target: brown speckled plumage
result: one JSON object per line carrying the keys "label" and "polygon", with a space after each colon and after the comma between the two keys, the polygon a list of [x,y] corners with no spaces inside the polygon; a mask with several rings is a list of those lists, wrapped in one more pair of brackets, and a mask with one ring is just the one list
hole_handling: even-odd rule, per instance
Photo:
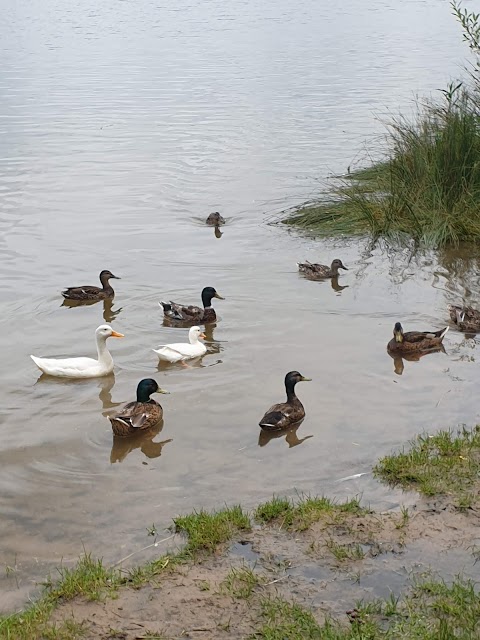
{"label": "brown speckled plumage", "polygon": [[219,295],[213,287],[207,287],[203,289],[201,296],[204,307],[183,305],[172,301],[166,302],[163,301],[159,303],[163,307],[165,319],[174,324],[189,325],[212,323],[217,320],[216,312],[211,306],[212,298],[225,299]]}
{"label": "brown speckled plumage", "polygon": [[311,263],[307,261],[303,263],[297,263],[300,272],[311,279],[319,279],[337,277],[339,274],[339,269],[348,270],[339,258],[332,261],[330,266],[315,263]]}
{"label": "brown speckled plumage", "polygon": [[102,287],[90,286],[86,285],[77,287],[72,287],[65,289],[62,293],[63,297],[68,300],[88,301],[109,299],[114,297],[115,293],[109,281],[111,279],[121,279],[114,275],[108,270],[104,270],[100,273],[99,278],[102,284]]}
{"label": "brown speckled plumage", "polygon": [[295,385],[301,381],[308,381],[311,379],[303,377],[298,371],[292,371],[286,374],[285,381],[285,385],[287,396],[287,401],[283,403],[279,403],[271,406],[260,421],[259,426],[267,431],[277,431],[284,430],[302,420],[305,416],[305,409],[295,393]]}
{"label": "brown speckled plumage", "polygon": [[480,312],[471,307],[463,307],[452,305],[450,305],[449,310],[451,320],[458,328],[461,331],[469,333],[475,333],[480,332]]}
{"label": "brown speckled plumage", "polygon": [[404,333],[401,323],[397,322],[394,328],[394,337],[388,342],[387,349],[392,353],[427,352],[431,350],[438,350],[442,343],[444,337],[448,330],[448,326],[438,331],[427,331],[423,332],[415,331]]}
{"label": "brown speckled plumage", "polygon": [[132,435],[149,429],[156,425],[163,417],[163,409],[160,404],[150,398],[150,394],[158,392],[161,393],[169,393],[159,388],[155,380],[151,379],[145,379],[139,382],[137,389],[137,400],[126,404],[121,411],[113,416],[109,416],[113,431],[115,435],[124,437]]}

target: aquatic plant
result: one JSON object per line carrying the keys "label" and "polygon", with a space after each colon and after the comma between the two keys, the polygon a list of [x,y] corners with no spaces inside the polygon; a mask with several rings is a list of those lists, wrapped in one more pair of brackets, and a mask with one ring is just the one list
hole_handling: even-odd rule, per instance
{"label": "aquatic plant", "polygon": [[427,100],[417,104],[416,115],[412,120],[400,117],[387,125],[387,146],[384,158],[371,166],[338,179],[317,204],[300,208],[284,221],[327,235],[371,235],[375,241],[381,237],[396,243],[412,241],[419,246],[435,248],[467,241],[480,241],[480,97],[479,93],[480,53],[480,18],[452,3],[453,12],[462,25],[465,39],[477,57],[477,62],[468,82],[451,83],[442,93],[439,100]]}

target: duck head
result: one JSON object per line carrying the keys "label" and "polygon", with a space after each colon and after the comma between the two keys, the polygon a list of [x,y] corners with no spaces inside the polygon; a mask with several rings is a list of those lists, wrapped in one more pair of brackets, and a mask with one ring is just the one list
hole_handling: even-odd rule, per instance
{"label": "duck head", "polygon": [[403,328],[400,322],[396,322],[394,326],[393,334],[396,342],[401,344],[404,340],[404,335]]}
{"label": "duck head", "polygon": [[109,270],[102,270],[100,273],[99,278],[102,283],[102,284],[107,283],[111,279],[120,279],[122,278],[116,276]]}
{"label": "duck head", "polygon": [[285,379],[285,384],[287,387],[287,383],[294,386],[299,382],[304,381],[310,381],[313,379],[305,377],[297,371],[292,371],[288,373],[287,372]]}
{"label": "duck head", "polygon": [[198,342],[199,338],[205,339],[206,337],[205,333],[203,333],[199,326],[192,326],[189,330],[189,340],[191,344],[194,344]]}
{"label": "duck head", "polygon": [[105,340],[110,337],[123,338],[124,335],[115,331],[109,325],[105,324],[99,326],[96,330],[96,335],[97,339],[100,338]]}
{"label": "duck head", "polygon": [[150,395],[154,393],[169,394],[169,392],[165,390],[160,388],[157,383],[154,379],[142,379],[139,383],[137,387],[137,402],[148,402],[150,398]]}
{"label": "duck head", "polygon": [[210,307],[212,299],[215,298],[223,300],[224,298],[212,287],[205,287],[202,291],[201,297],[204,308]]}
{"label": "duck head", "polygon": [[347,270],[349,269],[345,267],[340,259],[334,259],[331,264],[331,271],[334,273],[338,273],[339,268],[340,269]]}

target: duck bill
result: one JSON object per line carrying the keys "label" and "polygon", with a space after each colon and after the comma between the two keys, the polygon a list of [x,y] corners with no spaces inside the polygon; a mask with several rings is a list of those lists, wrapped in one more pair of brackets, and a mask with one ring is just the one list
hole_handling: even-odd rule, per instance
{"label": "duck bill", "polygon": [[112,274],[111,278],[116,279],[122,279],[120,277],[113,275]]}
{"label": "duck bill", "polygon": [[221,295],[216,292],[215,291],[214,297],[218,299],[224,300],[225,298],[221,296]]}
{"label": "duck bill", "polygon": [[170,394],[170,392],[164,389],[160,388],[159,387],[155,393],[164,394]]}
{"label": "duck bill", "polygon": [[350,270],[342,264],[340,268],[342,268],[344,270]]}
{"label": "duck bill", "polygon": [[307,377],[302,376],[300,380],[303,381],[312,381],[312,379]]}
{"label": "duck bill", "polygon": [[398,343],[402,343],[403,341],[403,333],[400,331],[395,331],[394,333],[395,341]]}
{"label": "duck bill", "polygon": [[119,338],[123,338],[124,336],[125,335],[118,332],[112,330],[111,337]]}
{"label": "duck bill", "polygon": [[205,333],[201,333],[199,336],[199,338],[204,339],[208,338],[207,337]]}

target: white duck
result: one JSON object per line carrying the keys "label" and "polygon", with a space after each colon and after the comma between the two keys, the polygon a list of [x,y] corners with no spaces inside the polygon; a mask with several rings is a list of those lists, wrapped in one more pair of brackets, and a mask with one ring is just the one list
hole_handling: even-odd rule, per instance
{"label": "white duck", "polygon": [[123,338],[123,334],[115,332],[109,325],[104,324],[99,326],[95,332],[98,356],[98,360],[91,358],[83,357],[79,357],[63,359],[55,359],[41,358],[31,355],[32,360],[41,371],[52,376],[74,378],[90,378],[104,376],[109,374],[113,371],[114,363],[111,355],[107,348],[106,343],[107,338],[112,337]]}
{"label": "white duck", "polygon": [[189,343],[180,343],[161,345],[156,349],[153,350],[158,356],[160,360],[162,360],[174,363],[201,356],[205,354],[207,350],[204,344],[198,340],[201,338],[206,338],[205,334],[203,334],[199,326],[194,326],[189,329]]}

